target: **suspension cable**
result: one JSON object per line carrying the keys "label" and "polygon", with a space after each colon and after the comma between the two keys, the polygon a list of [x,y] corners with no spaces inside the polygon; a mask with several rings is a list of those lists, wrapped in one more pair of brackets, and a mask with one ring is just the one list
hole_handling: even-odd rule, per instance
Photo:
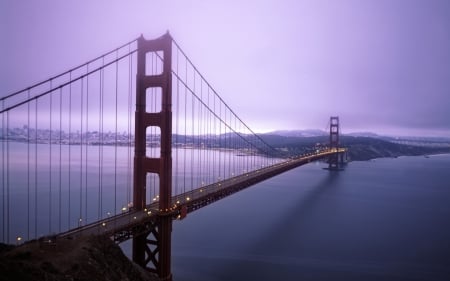
{"label": "suspension cable", "polygon": [[[122,56],[117,58],[114,60],[100,67],[98,67],[90,71],[86,74],[81,75],[75,78],[70,78],[69,81],[61,84],[57,87],[65,87],[72,84],[72,83],[82,79],[86,76],[91,75],[96,72],[100,71],[100,70],[121,60],[138,51],[136,50],[133,51]],[[34,96],[21,102],[19,102],[6,108],[3,108],[0,112],[1,113],[8,111],[33,100],[36,100],[40,98],[49,94],[53,89],[51,90],[47,90],[40,94]],[[73,72],[69,72],[70,75]]]}
{"label": "suspension cable", "polygon": [[[57,75],[53,76],[50,78],[32,85],[32,86],[26,88],[12,93],[6,96],[2,97],[0,97],[0,101],[5,100],[23,92],[28,91],[29,89],[37,87],[50,81],[59,78],[75,71],[84,67],[89,64],[90,64],[115,52],[123,48],[128,45],[132,44],[138,40],[138,38],[136,38],[131,41],[120,46],[112,50],[86,62],[76,67],[70,69],[64,72]],[[134,52],[137,50],[133,51]]]}
{"label": "suspension cable", "polygon": [[[259,139],[267,146],[271,148],[278,153],[278,151],[274,148],[268,144],[248,127],[245,122],[242,121],[228,105],[218,94],[216,91],[209,83],[200,72],[189,58],[187,55],[176,41],[172,38],[172,41],[175,45],[181,52],[185,58],[187,62],[189,62],[195,71],[196,72],[200,75],[201,79],[203,79],[207,85],[220,100],[231,113],[237,117],[239,121],[243,123],[246,128],[254,135]],[[172,72],[175,74],[173,71]]]}

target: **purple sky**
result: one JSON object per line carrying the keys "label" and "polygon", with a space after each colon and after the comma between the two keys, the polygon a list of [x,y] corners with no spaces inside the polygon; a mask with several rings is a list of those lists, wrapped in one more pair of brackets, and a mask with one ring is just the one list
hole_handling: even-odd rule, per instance
{"label": "purple sky", "polygon": [[237,114],[258,132],[283,129],[325,128],[330,115],[340,115],[343,132],[364,131],[402,135],[450,135],[450,0],[397,0],[223,1],[132,1],[42,0],[38,1],[2,0],[0,4],[0,95],[2,96],[80,64],[138,36],[143,33],[146,38],[158,37],[168,29],[206,78]]}

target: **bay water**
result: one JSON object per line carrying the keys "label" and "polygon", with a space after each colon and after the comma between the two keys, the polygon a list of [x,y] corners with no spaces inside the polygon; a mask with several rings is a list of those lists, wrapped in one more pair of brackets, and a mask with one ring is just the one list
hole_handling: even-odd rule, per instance
{"label": "bay water", "polygon": [[[253,186],[190,214],[185,219],[173,222],[172,245],[172,270],[175,281],[258,280],[262,281],[277,280],[450,280],[450,155],[435,155],[428,157],[421,156],[377,159],[371,161],[351,162],[340,172],[325,170],[326,164],[317,162],[297,168]],[[129,147],[106,147],[100,152],[97,147],[57,146],[51,155],[47,144],[29,145],[10,142],[9,164],[3,164],[2,183],[10,182],[9,190],[2,185],[2,238],[11,242],[20,235],[26,239],[76,226],[79,217],[91,221],[119,212],[130,200],[132,173]],[[174,154],[180,161],[191,154],[181,150]],[[130,256],[130,242],[120,244],[124,252]],[[220,151],[221,156],[233,160],[233,154]],[[60,206],[60,198],[72,203]],[[29,167],[29,160],[37,162]],[[193,157],[186,163],[196,162]],[[194,179],[182,179],[190,183]],[[174,170],[181,172],[182,168],[178,167]],[[203,173],[205,179],[211,176]],[[51,211],[57,211],[50,218]]]}
{"label": "bay water", "polygon": [[261,281],[280,280],[450,280],[450,155],[437,155],[428,157],[405,157],[349,163],[342,172],[324,171],[325,163],[312,163],[292,170],[263,182],[188,215],[184,220],[174,222],[172,258],[174,281],[257,280]]}

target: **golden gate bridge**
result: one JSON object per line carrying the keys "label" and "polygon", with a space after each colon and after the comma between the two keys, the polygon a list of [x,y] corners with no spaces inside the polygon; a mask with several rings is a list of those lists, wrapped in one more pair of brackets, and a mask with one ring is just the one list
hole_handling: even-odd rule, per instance
{"label": "golden gate bridge", "polygon": [[310,162],[322,159],[328,160],[330,170],[339,170],[346,151],[339,143],[339,118],[334,116],[329,119],[329,143],[326,147],[298,155],[293,155],[272,147],[250,128],[228,105],[208,82],[173,38],[168,33],[151,41],[140,37],[81,65],[39,83],[0,98],[1,127],[0,131],[1,151],[1,241],[5,243],[20,243],[34,239],[60,239],[91,235],[106,235],[119,243],[131,239],[133,261],[158,275],[163,280],[172,280],[171,267],[171,233],[173,219],[182,219],[192,212],[259,182]]}

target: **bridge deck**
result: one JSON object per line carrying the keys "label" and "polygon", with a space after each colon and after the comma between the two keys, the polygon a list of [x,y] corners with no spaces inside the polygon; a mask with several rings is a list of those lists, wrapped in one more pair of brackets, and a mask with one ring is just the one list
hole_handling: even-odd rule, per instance
{"label": "bridge deck", "polygon": [[338,150],[326,150],[292,159],[270,166],[253,171],[209,185],[201,187],[185,193],[177,195],[172,198],[172,208],[165,210],[160,210],[158,202],[151,203],[143,210],[133,210],[120,214],[89,224],[62,233],[57,236],[62,238],[67,237],[95,235],[112,235],[119,242],[127,240],[131,236],[141,232],[145,232],[148,224],[152,224],[157,220],[158,216],[171,216],[175,219],[182,218],[187,214],[221,199],[264,180],[289,170],[319,159],[325,158],[334,153],[343,153],[347,150],[342,148]]}

